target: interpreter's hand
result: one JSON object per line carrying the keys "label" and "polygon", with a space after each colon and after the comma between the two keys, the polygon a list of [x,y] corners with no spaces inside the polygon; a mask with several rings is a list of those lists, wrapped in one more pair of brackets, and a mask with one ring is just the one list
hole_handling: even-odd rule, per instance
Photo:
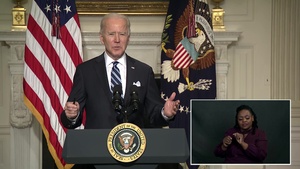
{"label": "interpreter's hand", "polygon": [[244,138],[243,134],[239,133],[234,133],[233,135],[238,143],[241,144],[244,142]]}
{"label": "interpreter's hand", "polygon": [[239,143],[244,150],[246,150],[248,147],[249,146],[248,143],[247,143],[244,141],[245,137],[243,134],[239,133],[234,133],[233,135],[238,143]]}
{"label": "interpreter's hand", "polygon": [[227,148],[232,142],[232,137],[231,136],[227,136],[223,138],[223,147]]}
{"label": "interpreter's hand", "polygon": [[68,102],[65,104],[64,111],[65,109],[65,113],[67,117],[67,118],[72,119],[76,118],[78,115],[78,114],[80,107],[80,106],[78,102],[73,103],[75,102]]}
{"label": "interpreter's hand", "polygon": [[165,101],[164,108],[164,115],[168,117],[169,118],[173,118],[176,114],[176,113],[178,110],[180,104],[180,100],[178,100],[174,101],[175,97],[176,97],[176,93],[174,91],[166,102]]}

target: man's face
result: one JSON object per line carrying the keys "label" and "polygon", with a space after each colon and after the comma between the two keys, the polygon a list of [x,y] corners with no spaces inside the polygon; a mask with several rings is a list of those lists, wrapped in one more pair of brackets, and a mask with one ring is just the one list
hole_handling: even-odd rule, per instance
{"label": "man's face", "polygon": [[128,30],[126,26],[126,22],[124,19],[120,18],[110,18],[105,21],[105,27],[102,34],[100,34],[100,41],[105,45],[105,49],[108,55],[115,60],[119,58],[124,54],[128,44],[130,35]]}

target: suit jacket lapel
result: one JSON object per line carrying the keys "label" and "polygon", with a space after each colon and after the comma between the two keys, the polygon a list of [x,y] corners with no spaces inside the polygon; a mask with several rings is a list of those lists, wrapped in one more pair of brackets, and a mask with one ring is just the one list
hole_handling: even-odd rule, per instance
{"label": "suit jacket lapel", "polygon": [[[112,96],[110,90],[109,83],[108,85],[108,80],[105,63],[104,54],[103,52],[95,61],[96,61],[94,66],[97,76],[97,77],[100,82],[100,87],[107,90],[106,94],[108,99],[112,100]],[[136,75],[135,68],[135,61],[131,57],[127,55],[126,57],[127,71],[126,88],[124,98],[126,106],[128,102],[129,105],[130,99],[130,89],[133,84],[135,73]]]}
{"label": "suit jacket lapel", "polygon": [[125,103],[129,103],[130,101],[130,91],[131,87],[133,84],[134,77],[136,73],[135,70],[135,62],[131,57],[127,55],[127,60],[126,58],[127,64],[127,71],[126,88],[125,96],[124,100],[125,98]]}
{"label": "suit jacket lapel", "polygon": [[100,86],[98,86],[106,91],[106,95],[108,98],[108,99],[112,100],[112,95],[110,91],[110,88],[108,82],[107,78],[108,80],[106,69],[104,55],[104,53],[103,53],[94,61],[96,61],[94,65],[95,71],[97,75],[97,77],[100,83]]}

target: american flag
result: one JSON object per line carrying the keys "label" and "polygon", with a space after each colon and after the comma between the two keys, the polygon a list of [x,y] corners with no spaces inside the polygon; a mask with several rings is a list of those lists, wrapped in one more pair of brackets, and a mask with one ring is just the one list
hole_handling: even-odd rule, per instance
{"label": "american flag", "polygon": [[[170,0],[162,36],[162,44],[161,63],[162,67],[161,80],[161,97],[166,100],[170,96],[172,92],[176,92],[176,99],[180,99],[180,106],[176,116],[170,123],[169,128],[185,128],[188,143],[190,139],[190,110],[190,99],[216,99],[216,81],[215,58],[213,35],[210,11],[208,4],[206,0]],[[190,169],[193,168],[198,168],[198,166],[192,166],[189,160],[186,163]]]}
{"label": "american flag", "polygon": [[67,168],[71,168],[72,164],[66,164],[62,157],[62,151],[64,142],[66,135],[66,130],[60,122],[59,118],[71,89],[73,76],[75,72],[76,66],[82,62],[82,40],[79,19],[76,8],[75,0],[33,0],[32,5],[31,12],[29,16],[26,34],[26,38],[24,62],[24,76],[23,80],[24,100],[25,104],[33,114],[40,124],[43,132],[47,141],[48,148],[56,164],[59,169]]}

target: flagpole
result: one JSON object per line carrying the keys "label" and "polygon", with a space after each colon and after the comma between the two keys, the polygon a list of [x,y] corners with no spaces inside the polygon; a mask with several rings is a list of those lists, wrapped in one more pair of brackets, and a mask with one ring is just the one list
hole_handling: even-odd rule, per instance
{"label": "flagpole", "polygon": [[225,13],[224,9],[220,7],[220,3],[221,3],[225,0],[212,0],[216,5],[212,10],[212,20],[213,30],[216,31],[225,31],[224,20],[224,13]]}
{"label": "flagpole", "polygon": [[24,0],[15,0],[16,2],[16,7],[15,5],[12,9],[12,29],[10,30],[15,31],[26,31],[26,10],[22,5],[22,1]]}

